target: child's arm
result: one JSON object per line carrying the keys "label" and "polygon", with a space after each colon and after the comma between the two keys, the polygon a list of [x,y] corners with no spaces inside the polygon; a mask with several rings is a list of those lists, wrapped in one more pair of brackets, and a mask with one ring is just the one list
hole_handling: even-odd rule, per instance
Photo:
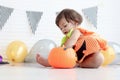
{"label": "child's arm", "polygon": [[72,29],[62,38],[61,42],[61,46],[65,46],[64,45],[66,42],[71,36],[73,32],[73,29]]}
{"label": "child's arm", "polygon": [[72,34],[70,38],[68,38],[64,45],[66,46],[64,47],[73,47],[77,41],[81,34],[79,30],[77,29],[75,29]]}

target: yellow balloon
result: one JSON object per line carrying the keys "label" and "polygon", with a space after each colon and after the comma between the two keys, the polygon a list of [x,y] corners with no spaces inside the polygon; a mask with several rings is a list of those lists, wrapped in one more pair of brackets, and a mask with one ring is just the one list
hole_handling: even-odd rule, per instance
{"label": "yellow balloon", "polygon": [[103,66],[105,66],[111,63],[112,63],[115,58],[115,52],[113,48],[109,46],[108,47],[106,50],[102,50],[101,53],[102,53],[104,57],[104,61],[102,65]]}
{"label": "yellow balloon", "polygon": [[25,58],[27,55],[27,48],[25,44],[23,42],[19,41],[14,41],[10,43],[7,48],[6,53],[7,57],[10,62],[23,62]]}

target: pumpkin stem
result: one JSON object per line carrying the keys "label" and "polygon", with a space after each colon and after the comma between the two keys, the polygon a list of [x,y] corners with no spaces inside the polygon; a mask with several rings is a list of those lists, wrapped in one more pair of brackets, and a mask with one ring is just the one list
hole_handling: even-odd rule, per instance
{"label": "pumpkin stem", "polygon": [[64,48],[65,51],[67,48]]}

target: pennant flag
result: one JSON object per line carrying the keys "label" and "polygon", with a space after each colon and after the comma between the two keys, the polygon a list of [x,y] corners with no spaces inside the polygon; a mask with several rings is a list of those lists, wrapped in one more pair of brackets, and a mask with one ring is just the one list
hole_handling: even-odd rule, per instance
{"label": "pennant flag", "polygon": [[13,9],[12,8],[8,8],[6,7],[0,6],[0,29],[2,29],[2,28],[6,22],[13,11]]}
{"label": "pennant flag", "polygon": [[95,27],[97,28],[97,13],[98,7],[96,6],[94,7],[92,7],[84,9],[81,11],[84,13],[85,17],[87,20],[89,22]]}
{"label": "pennant flag", "polygon": [[27,16],[30,27],[31,25],[32,33],[36,34],[35,33],[35,32],[37,28],[39,22],[43,13],[44,12],[36,12],[30,11],[26,11]]}

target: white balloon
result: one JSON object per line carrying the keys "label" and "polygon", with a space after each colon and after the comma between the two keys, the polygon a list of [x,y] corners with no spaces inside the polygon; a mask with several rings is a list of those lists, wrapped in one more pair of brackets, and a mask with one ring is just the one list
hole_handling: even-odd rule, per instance
{"label": "white balloon", "polygon": [[40,40],[34,44],[29,53],[25,60],[25,62],[36,62],[36,54],[39,54],[43,57],[47,59],[48,57],[48,55],[51,49],[55,47],[56,47],[56,43],[55,43],[51,40],[47,39],[44,39]]}

